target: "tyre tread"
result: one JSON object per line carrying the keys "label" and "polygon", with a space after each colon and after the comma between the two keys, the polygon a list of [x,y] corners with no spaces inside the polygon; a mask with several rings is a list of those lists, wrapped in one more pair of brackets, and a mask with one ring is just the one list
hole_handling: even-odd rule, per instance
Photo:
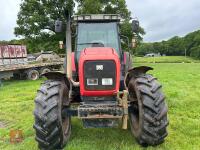
{"label": "tyre tread", "polygon": [[158,83],[157,78],[154,77],[150,75],[142,75],[136,78],[132,78],[129,84],[131,84],[135,83],[135,89],[139,91],[138,92],[140,96],[143,110],[143,118],[140,135],[136,137],[137,141],[142,145],[157,145],[163,142],[168,133],[166,129],[169,123],[167,119],[167,110],[168,112],[167,106],[165,103],[165,97],[163,93],[162,92],[162,85]]}
{"label": "tyre tread", "polygon": [[38,143],[39,148],[42,149],[48,150],[59,149],[63,147],[62,142],[60,137],[62,133],[61,124],[60,126],[58,115],[57,117],[58,107],[58,101],[57,101],[60,97],[60,92],[59,92],[61,84],[63,84],[59,81],[48,80],[41,84],[41,88],[38,90],[38,94],[35,100],[35,109],[34,113],[35,119],[35,123],[33,126],[36,132],[36,138],[35,138]]}

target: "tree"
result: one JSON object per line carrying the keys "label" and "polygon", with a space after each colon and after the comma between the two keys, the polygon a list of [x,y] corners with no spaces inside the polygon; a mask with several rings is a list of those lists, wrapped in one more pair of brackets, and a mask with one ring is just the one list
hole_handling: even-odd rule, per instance
{"label": "tree", "polygon": [[196,58],[196,59],[200,59],[200,46],[196,47],[191,48],[191,51],[190,56]]}
{"label": "tree", "polygon": [[96,0],[94,4],[94,1],[92,0],[77,0],[78,4],[78,14],[119,14],[121,15],[123,19],[130,20],[131,16],[131,12],[129,11],[127,7],[126,2],[125,0]]}
{"label": "tree", "polygon": [[15,28],[15,33],[17,36],[21,36],[35,38],[44,34],[48,34],[51,35],[56,32],[54,32],[54,22],[58,17],[62,20],[64,21],[65,15],[65,10],[69,9],[73,10],[74,9],[74,5],[73,0],[39,0],[41,1],[35,0],[23,0],[23,1],[20,6],[20,11],[18,15],[17,23],[18,27]]}
{"label": "tree", "polygon": [[57,51],[59,50],[58,43],[59,40],[64,39],[65,35],[65,33],[61,33],[57,34],[54,32],[54,24],[55,20],[59,17],[59,19],[64,21],[65,19],[65,10],[69,10],[73,11],[74,9],[74,4],[73,0],[39,0],[23,0],[20,6],[20,11],[18,14],[17,25],[19,25],[15,28],[15,32],[14,32],[16,36],[21,36],[26,39],[26,44],[30,52],[35,52],[43,50],[50,50]]}
{"label": "tree", "polygon": [[137,51],[136,55],[145,55],[145,54],[154,52],[164,54],[171,56],[183,56],[185,55],[185,51],[187,51],[187,56],[189,56],[200,59],[200,30],[188,34],[184,37],[180,37],[176,36],[166,41],[150,43],[143,43],[136,49]]}
{"label": "tree", "polygon": [[[58,51],[58,41],[65,39],[65,32],[59,34],[54,32],[54,23],[57,18],[65,22],[65,10],[71,10],[72,14],[75,14],[74,9],[75,4],[73,0],[23,0],[20,6],[20,11],[18,15],[17,24],[18,25],[15,29],[15,35],[24,37],[26,39],[28,48],[32,52],[34,52],[46,49],[47,50],[51,50]],[[121,26],[121,34],[128,36],[130,41],[132,38],[131,26],[130,22],[131,18],[131,13],[128,9],[125,0],[95,0],[95,4],[93,0],[75,0],[78,4],[78,9],[77,14],[120,14],[124,20],[124,22]],[[141,28],[140,34],[144,34],[144,30]],[[140,38],[141,40],[141,35]]]}

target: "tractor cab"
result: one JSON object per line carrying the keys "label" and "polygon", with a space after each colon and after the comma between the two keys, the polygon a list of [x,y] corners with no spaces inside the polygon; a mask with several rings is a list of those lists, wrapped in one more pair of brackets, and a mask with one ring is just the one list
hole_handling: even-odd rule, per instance
{"label": "tractor cab", "polygon": [[76,68],[78,68],[78,63],[80,56],[81,52],[85,49],[91,47],[98,47],[107,48],[111,48],[116,51],[121,61],[123,59],[123,55],[121,50],[121,46],[119,32],[119,25],[121,18],[119,15],[111,15],[108,14],[104,15],[86,15],[74,16],[73,19],[74,24],[75,22],[76,28],[76,37],[75,56]]}
{"label": "tractor cab", "polygon": [[118,26],[120,22],[120,18],[121,19],[119,15],[84,15],[80,16],[74,16],[73,20],[77,23],[77,31],[76,50],[79,52],[89,47],[110,47],[116,50],[120,57],[121,53],[121,48],[119,34],[119,30]]}
{"label": "tractor cab", "polygon": [[[119,73],[115,74],[120,74],[118,78],[119,82],[120,87],[120,91],[125,89],[124,84],[124,78],[126,73],[132,66],[131,57],[129,53],[125,52],[122,51],[121,44],[121,38],[119,28],[120,23],[122,19],[121,19],[120,15],[114,14],[101,14],[99,15],[85,15],[73,16],[73,18],[72,22],[76,25],[76,29],[75,52],[72,59],[72,63],[74,61],[75,66],[76,70],[81,69],[81,67],[79,67],[80,63],[80,59],[82,59],[81,54],[84,51],[89,49],[94,51],[95,52],[96,52],[95,61],[92,62],[95,63],[98,61],[98,57],[96,57],[100,55],[104,55],[105,51],[107,51],[107,52],[111,49],[116,53],[119,60],[119,64],[116,66],[120,66],[120,68]],[[77,72],[73,72],[73,78],[78,81],[82,80],[81,79],[80,77],[81,72],[75,71]],[[114,68],[110,68],[110,72],[116,72],[112,69],[116,68],[115,66]],[[105,66],[109,66],[109,64],[104,64]],[[105,54],[105,55],[104,58],[109,56]],[[111,57],[107,59],[113,59]],[[93,88],[95,88],[96,87],[94,85]],[[129,42],[126,43],[129,45]],[[99,87],[97,86],[96,86],[97,89]],[[125,38],[128,39],[128,37]]]}

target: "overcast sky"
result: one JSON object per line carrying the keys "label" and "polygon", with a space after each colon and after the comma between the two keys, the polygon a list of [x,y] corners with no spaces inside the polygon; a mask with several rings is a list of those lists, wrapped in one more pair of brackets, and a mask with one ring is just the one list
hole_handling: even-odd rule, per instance
{"label": "overcast sky", "polygon": [[0,0],[0,40],[10,40],[14,38],[15,38],[14,33],[14,28],[16,25],[17,14],[19,11],[19,7],[21,0]]}
{"label": "overcast sky", "polygon": [[[149,42],[165,40],[177,35],[182,36],[190,32],[200,29],[200,0],[126,0],[127,2],[128,8],[132,11],[133,15],[139,19],[141,26],[145,29],[146,33],[144,37],[144,41],[148,41]],[[1,17],[0,26],[0,40],[10,40],[15,38],[13,32],[16,25],[17,14],[19,10],[19,5],[22,0],[0,0],[0,19]]]}
{"label": "overcast sky", "polygon": [[200,29],[200,0],[127,0],[127,3],[128,7],[132,12],[140,21],[141,26],[145,29],[146,33],[144,37],[144,41],[158,41],[165,40],[177,35],[179,36],[183,36],[188,33]]}

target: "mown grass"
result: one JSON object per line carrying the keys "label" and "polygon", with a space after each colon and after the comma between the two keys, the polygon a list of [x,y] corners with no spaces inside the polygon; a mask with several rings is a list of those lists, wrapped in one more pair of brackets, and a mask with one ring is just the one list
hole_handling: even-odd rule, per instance
{"label": "mown grass", "polygon": [[178,56],[164,56],[162,57],[136,57],[132,58],[134,59],[134,62],[139,63],[200,63],[200,60],[196,60],[190,57]]}
{"label": "mown grass", "polygon": [[[151,73],[158,77],[160,81],[163,85],[164,91],[166,94],[169,111],[169,116],[170,124],[168,128],[169,135],[166,139],[165,143],[156,147],[148,147],[147,150],[151,150],[155,149],[160,150],[196,150],[200,149],[200,99],[200,64],[178,64],[166,63],[164,64],[136,64],[139,65],[149,65],[155,68]],[[8,123],[7,127],[0,129],[0,150],[37,150],[37,144],[34,139],[34,131],[32,127],[33,121],[33,117],[32,112],[34,108],[34,104],[33,100],[42,80],[37,81],[10,81],[4,82],[4,86],[0,88],[0,121],[7,121]],[[145,149],[139,146],[131,134],[129,130],[123,130],[119,128],[111,129],[83,129],[82,125],[80,120],[74,118],[72,123],[73,127],[72,131],[72,135],[68,144],[65,149],[68,150],[135,150]],[[9,143],[9,131],[12,129],[22,129],[24,134],[24,140],[22,143],[14,145]]]}

